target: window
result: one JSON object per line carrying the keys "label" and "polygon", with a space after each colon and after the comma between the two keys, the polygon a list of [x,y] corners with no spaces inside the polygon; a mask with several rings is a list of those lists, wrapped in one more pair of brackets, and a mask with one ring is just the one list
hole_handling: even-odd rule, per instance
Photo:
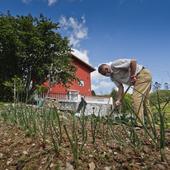
{"label": "window", "polygon": [[77,91],[69,91],[68,94],[68,99],[71,101],[77,101],[78,100],[78,96],[79,92]]}
{"label": "window", "polygon": [[81,80],[78,82],[79,86],[83,87],[84,86],[84,82],[85,81]]}

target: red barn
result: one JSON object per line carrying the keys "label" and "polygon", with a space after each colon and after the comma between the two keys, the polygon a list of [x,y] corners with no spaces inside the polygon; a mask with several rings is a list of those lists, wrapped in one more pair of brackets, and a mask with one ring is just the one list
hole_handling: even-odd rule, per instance
{"label": "red barn", "polygon": [[61,84],[57,84],[51,87],[49,94],[49,96],[57,98],[65,98],[66,94],[70,94],[68,95],[72,96],[80,94],[82,96],[90,96],[92,95],[91,90],[91,77],[90,73],[96,70],[91,66],[82,60],[75,56],[76,55],[71,54],[73,64],[74,64],[77,69],[75,76],[79,78],[80,82],[78,81],[74,81],[73,84],[70,85],[69,89],[67,89],[63,86]]}

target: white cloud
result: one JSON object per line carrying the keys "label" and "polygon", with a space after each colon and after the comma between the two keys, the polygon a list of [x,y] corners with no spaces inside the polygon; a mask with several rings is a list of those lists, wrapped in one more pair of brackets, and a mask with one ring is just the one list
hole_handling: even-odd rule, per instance
{"label": "white cloud", "polygon": [[[64,32],[69,39],[70,41],[70,43],[73,47],[73,51],[72,53],[79,58],[87,63],[89,63],[88,51],[86,50],[79,50],[80,43],[83,39],[87,38],[88,34],[88,29],[85,24],[86,24],[85,16],[81,17],[81,21],[79,21],[75,18],[71,17],[67,18],[64,16],[63,15],[60,19],[60,25],[65,32]],[[92,75],[92,88],[96,93],[97,94],[109,94],[112,90],[115,87],[113,82],[110,79],[110,78],[103,76],[97,72],[97,67],[96,66],[96,71],[92,72],[91,77]],[[110,64],[112,62],[110,62],[106,64]]]}
{"label": "white cloud", "polygon": [[58,0],[48,0],[48,6],[50,6],[58,2]]}
{"label": "white cloud", "polygon": [[94,90],[96,94],[100,94],[98,95],[103,94],[110,94],[112,90],[115,86],[113,82],[112,82],[108,79],[106,80],[101,80],[97,83],[94,83],[92,80],[92,90]]}
{"label": "white cloud", "polygon": [[22,0],[23,3],[27,4],[33,0]]}
{"label": "white cloud", "polygon": [[84,50],[72,49],[72,54],[79,58],[85,62],[89,64],[89,62],[88,51],[86,50]]}
{"label": "white cloud", "polygon": [[93,89],[96,93],[97,94],[110,94],[112,90],[115,86],[113,82],[111,81],[109,77],[102,76],[102,75],[98,73],[98,67],[95,67],[96,71],[95,71],[91,73],[92,79],[92,91]]}
{"label": "white cloud", "polygon": [[[47,0],[48,4],[48,6],[49,6],[53,5],[59,1],[60,0]],[[23,3],[27,4],[31,2],[33,0],[22,0]]]}
{"label": "white cloud", "polygon": [[67,18],[64,16],[62,16],[59,21],[61,27],[65,30],[65,34],[66,34],[70,42],[71,43],[69,44],[73,46],[73,48],[78,48],[80,46],[80,42],[84,39],[86,39],[88,35],[88,29],[85,24],[86,24],[86,21],[84,16],[82,16],[80,21],[79,21],[75,18],[71,17]]}

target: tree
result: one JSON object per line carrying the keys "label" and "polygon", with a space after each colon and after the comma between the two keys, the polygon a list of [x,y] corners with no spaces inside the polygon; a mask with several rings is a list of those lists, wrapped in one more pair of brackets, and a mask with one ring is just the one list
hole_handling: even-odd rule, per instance
{"label": "tree", "polygon": [[169,85],[166,81],[164,84],[164,88],[165,90],[169,90]]}
{"label": "tree", "polygon": [[[69,57],[71,49],[68,44],[67,38],[64,38],[57,32],[59,28],[59,24],[53,22],[49,19],[41,15],[38,17],[32,17],[31,15],[25,16],[12,16],[8,13],[7,15],[3,14],[0,17],[0,71],[0,87],[1,89],[0,98],[3,98],[6,93],[6,87],[4,86],[4,82],[9,81],[16,76],[21,79],[25,82],[25,94],[29,94],[35,89],[36,85],[40,85],[44,82],[48,80],[50,74],[50,80],[52,77],[55,82],[65,84],[69,82],[71,83],[75,78],[75,67],[71,63],[71,58]],[[30,90],[30,85],[32,82],[32,87]]]}
{"label": "tree", "polygon": [[155,82],[153,86],[153,91],[156,91],[161,89],[161,83],[157,82]]}

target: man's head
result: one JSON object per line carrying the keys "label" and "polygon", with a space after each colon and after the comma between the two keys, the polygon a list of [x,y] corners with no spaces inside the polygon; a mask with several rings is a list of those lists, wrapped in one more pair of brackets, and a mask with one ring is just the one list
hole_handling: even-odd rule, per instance
{"label": "man's head", "polygon": [[98,68],[98,72],[103,75],[106,76],[110,76],[112,72],[110,65],[106,64],[101,64]]}

